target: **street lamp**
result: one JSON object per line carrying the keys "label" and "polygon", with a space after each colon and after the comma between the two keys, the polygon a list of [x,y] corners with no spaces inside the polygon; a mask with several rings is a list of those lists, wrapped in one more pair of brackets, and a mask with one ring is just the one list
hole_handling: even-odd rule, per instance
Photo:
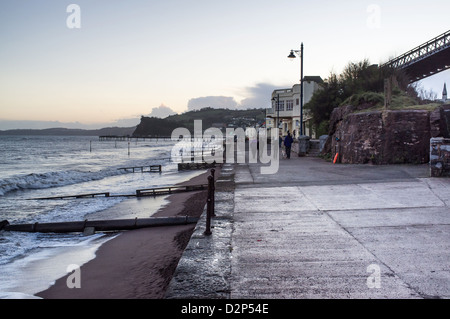
{"label": "street lamp", "polygon": [[300,66],[300,71],[301,75],[300,82],[300,127],[299,136],[304,134],[303,133],[303,43],[301,43],[301,47],[300,50],[291,50],[290,54],[289,54],[288,58],[292,59],[296,59],[296,54],[300,57],[301,61]]}

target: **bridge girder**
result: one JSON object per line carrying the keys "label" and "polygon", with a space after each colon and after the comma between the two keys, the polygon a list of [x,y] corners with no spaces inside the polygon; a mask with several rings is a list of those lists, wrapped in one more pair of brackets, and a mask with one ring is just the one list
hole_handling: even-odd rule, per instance
{"label": "bridge girder", "polygon": [[450,69],[450,47],[446,49],[436,53],[420,61],[405,67],[403,69],[408,76],[410,83],[418,81],[433,75],[448,69]]}
{"label": "bridge girder", "polygon": [[388,67],[396,69],[403,70],[409,78],[409,82],[412,83],[446,70],[450,68],[450,30],[441,35],[423,44],[404,54],[385,63],[382,67]]}

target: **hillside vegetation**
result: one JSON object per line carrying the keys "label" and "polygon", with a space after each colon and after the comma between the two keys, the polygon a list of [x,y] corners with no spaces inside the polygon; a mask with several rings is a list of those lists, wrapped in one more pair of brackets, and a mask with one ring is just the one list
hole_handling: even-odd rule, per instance
{"label": "hillside vegetation", "polygon": [[[341,105],[351,105],[357,107],[364,107],[363,109],[357,108],[355,112],[367,112],[380,110],[384,109],[384,93],[368,92],[363,92],[361,93],[354,94],[345,100]],[[393,91],[391,103],[388,108],[390,110],[425,110],[432,111],[439,107],[442,103],[431,103],[419,104],[416,99],[397,89]]]}
{"label": "hillside vegetation", "polygon": [[163,119],[142,116],[141,121],[132,135],[136,137],[143,136],[170,136],[175,128],[186,128],[193,133],[194,125],[194,120],[202,120],[202,126],[203,130],[214,126],[215,127],[223,128],[228,127],[244,127],[253,126],[257,124],[262,124],[265,120],[265,109],[232,110],[228,109],[220,109],[206,108],[196,111],[191,111],[181,114],[173,115]]}
{"label": "hillside vegetation", "polygon": [[418,92],[418,88],[409,84],[407,76],[400,71],[396,70],[379,68],[378,65],[371,65],[367,59],[357,63],[350,62],[341,74],[331,73],[328,79],[325,80],[320,90],[316,91],[310,101],[305,105],[305,109],[311,114],[313,123],[318,136],[328,134],[331,113],[336,108],[341,106],[350,105],[357,107],[358,111],[367,110],[374,110],[381,109],[384,105],[384,79],[391,77],[395,78],[396,82],[392,90],[392,99],[389,109],[432,109],[438,106],[437,103],[433,103],[426,98],[426,92]]}

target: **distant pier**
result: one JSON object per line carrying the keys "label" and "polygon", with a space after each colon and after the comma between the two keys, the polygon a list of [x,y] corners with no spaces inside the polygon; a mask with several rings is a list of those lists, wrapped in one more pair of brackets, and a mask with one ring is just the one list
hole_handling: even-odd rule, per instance
{"label": "distant pier", "polygon": [[154,141],[163,140],[171,140],[171,136],[144,136],[138,137],[128,136],[124,136],[108,135],[106,136],[99,136],[99,141],[137,141],[156,140]]}

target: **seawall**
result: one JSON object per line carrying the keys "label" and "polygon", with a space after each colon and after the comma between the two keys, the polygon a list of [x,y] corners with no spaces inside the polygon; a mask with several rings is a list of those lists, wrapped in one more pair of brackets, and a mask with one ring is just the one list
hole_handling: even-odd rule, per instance
{"label": "seawall", "polygon": [[450,106],[446,105],[433,110],[419,110],[415,109],[397,110],[376,110],[372,111],[364,110],[355,111],[355,107],[349,106],[339,107],[334,110],[331,117],[329,138],[325,152],[330,152],[334,156],[337,152],[339,163],[358,164],[419,164],[428,163],[430,159],[430,137],[445,137],[448,133],[448,124],[446,120]]}

